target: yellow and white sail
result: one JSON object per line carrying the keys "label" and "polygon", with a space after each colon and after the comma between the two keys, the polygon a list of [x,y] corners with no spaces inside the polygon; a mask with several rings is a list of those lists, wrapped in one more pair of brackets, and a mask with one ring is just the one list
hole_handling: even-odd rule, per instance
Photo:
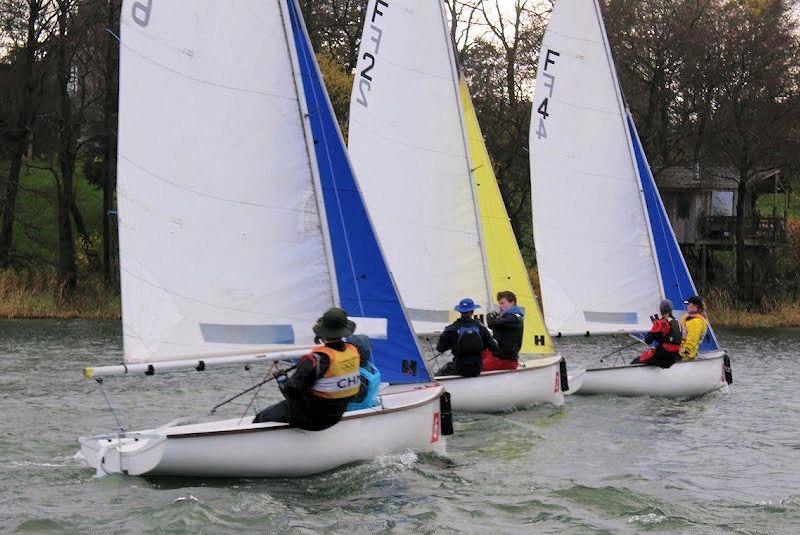
{"label": "yellow and white sail", "polygon": [[508,289],[518,295],[518,303],[526,312],[523,353],[552,354],[553,346],[531,288],[530,282],[501,197],[465,82],[459,76],[447,18],[441,2],[391,1],[371,0],[368,5],[351,101],[348,151],[394,276],[417,333],[439,330],[455,318],[451,307],[463,297],[474,297],[486,310],[496,292]]}
{"label": "yellow and white sail", "polygon": [[484,254],[488,265],[489,283],[494,292],[510,290],[517,296],[517,304],[525,310],[524,323],[524,337],[521,352],[531,354],[549,354],[554,352],[552,341],[545,326],[543,316],[532,290],[529,277],[507,212],[484,140],[466,81],[460,77],[460,90],[470,157],[473,168],[473,177],[476,187],[483,241]]}

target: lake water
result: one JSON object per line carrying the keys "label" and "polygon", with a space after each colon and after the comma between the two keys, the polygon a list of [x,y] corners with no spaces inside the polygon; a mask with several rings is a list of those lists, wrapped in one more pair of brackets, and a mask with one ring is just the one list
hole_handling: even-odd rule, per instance
{"label": "lake water", "polygon": [[[646,398],[570,397],[563,408],[542,407],[503,415],[456,415],[456,434],[448,438],[448,456],[397,454],[306,479],[246,480],[149,479],[118,476],[96,479],[78,456],[77,436],[113,430],[113,420],[96,385],[81,378],[82,366],[118,363],[121,357],[121,329],[116,321],[0,321],[0,530],[23,532],[92,532],[317,533],[325,531],[407,533],[634,533],[800,533],[800,410],[799,331],[719,332],[720,339],[732,357],[735,382],[728,393],[719,392],[685,402]],[[235,370],[106,380],[106,388],[126,428],[148,427],[184,415],[202,415],[219,401],[251,384],[246,371]],[[586,365],[623,343],[608,337],[559,340],[559,348],[572,365]],[[230,405],[222,415],[236,415],[243,407]]]}

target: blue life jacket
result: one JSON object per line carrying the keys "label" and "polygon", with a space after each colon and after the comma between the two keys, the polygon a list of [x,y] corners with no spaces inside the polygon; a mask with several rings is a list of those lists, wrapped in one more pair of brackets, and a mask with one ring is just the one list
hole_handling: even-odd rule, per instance
{"label": "blue life jacket", "polygon": [[380,372],[370,361],[360,368],[360,375],[362,387],[366,385],[366,390],[363,399],[360,399],[360,392],[354,400],[348,403],[346,410],[351,411],[369,408],[373,407],[379,404],[377,397],[379,393],[381,378]]}

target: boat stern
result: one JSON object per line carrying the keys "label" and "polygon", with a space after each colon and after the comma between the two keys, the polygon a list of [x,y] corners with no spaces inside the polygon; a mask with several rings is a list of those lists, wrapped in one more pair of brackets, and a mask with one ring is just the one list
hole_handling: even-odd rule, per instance
{"label": "boat stern", "polygon": [[78,439],[82,453],[86,461],[87,465],[95,469],[97,477],[118,473],[129,475],[139,475],[152,471],[159,463],[163,456],[166,436],[158,433],[140,433],[136,432],[82,437]]}

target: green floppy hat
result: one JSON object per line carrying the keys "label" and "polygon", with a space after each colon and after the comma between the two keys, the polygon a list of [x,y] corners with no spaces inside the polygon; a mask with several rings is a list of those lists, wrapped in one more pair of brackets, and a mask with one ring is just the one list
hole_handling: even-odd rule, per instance
{"label": "green floppy hat", "polygon": [[319,337],[325,339],[343,338],[353,334],[356,328],[356,323],[348,319],[347,312],[340,308],[334,307],[325,312],[321,318],[319,318],[313,328],[314,334]]}

